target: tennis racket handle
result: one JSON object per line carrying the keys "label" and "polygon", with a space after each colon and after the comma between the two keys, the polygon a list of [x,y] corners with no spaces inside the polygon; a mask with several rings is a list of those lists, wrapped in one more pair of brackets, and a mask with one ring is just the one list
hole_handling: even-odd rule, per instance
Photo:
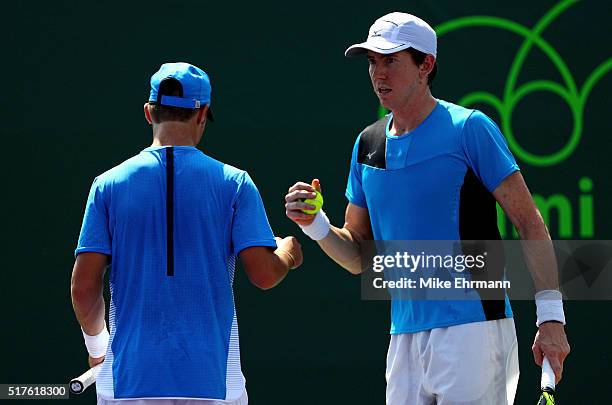
{"label": "tennis racket handle", "polygon": [[79,394],[83,392],[87,388],[95,382],[98,375],[101,369],[103,362],[93,367],[88,370],[80,376],[72,380],[69,385],[71,392],[75,394]]}
{"label": "tennis racket handle", "polygon": [[553,370],[548,359],[544,357],[542,365],[541,385],[541,389],[544,390],[547,388],[554,391],[555,389],[555,375]]}

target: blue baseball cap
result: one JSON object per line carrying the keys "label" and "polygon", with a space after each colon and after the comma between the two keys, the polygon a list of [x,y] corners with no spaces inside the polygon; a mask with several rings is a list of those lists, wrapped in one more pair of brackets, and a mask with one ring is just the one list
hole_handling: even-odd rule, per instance
{"label": "blue baseball cap", "polygon": [[[196,109],[208,104],[209,108],[207,114],[208,119],[215,121],[210,108],[211,98],[211,89],[210,80],[207,74],[201,69],[188,63],[180,62],[162,64],[160,68],[150,79],[151,89],[149,99],[149,103],[190,109]],[[179,82],[179,96],[169,95],[164,94],[163,83],[168,80]]]}

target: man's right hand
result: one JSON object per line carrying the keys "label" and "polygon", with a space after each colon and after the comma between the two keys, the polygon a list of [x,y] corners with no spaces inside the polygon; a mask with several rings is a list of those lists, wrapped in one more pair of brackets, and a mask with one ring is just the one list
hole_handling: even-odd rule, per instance
{"label": "man's right hand", "polygon": [[314,179],[310,185],[304,182],[298,182],[289,188],[288,192],[285,197],[286,216],[300,226],[305,226],[309,225],[314,221],[315,215],[302,212],[302,209],[314,209],[314,206],[303,202],[304,199],[312,199],[316,196],[315,191],[321,192],[321,187],[318,179]]}
{"label": "man's right hand", "polygon": [[303,255],[300,243],[298,241],[295,237],[291,236],[283,238],[276,238],[277,244],[277,255],[282,256],[282,255],[287,256],[288,253],[289,259],[287,264],[290,269],[294,269],[300,266],[303,262]]}

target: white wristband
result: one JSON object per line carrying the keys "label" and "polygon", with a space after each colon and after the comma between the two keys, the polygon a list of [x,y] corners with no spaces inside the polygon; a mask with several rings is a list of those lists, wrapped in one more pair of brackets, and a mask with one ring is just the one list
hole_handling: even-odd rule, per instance
{"label": "white wristband", "polygon": [[565,325],[566,323],[563,307],[562,295],[560,291],[554,290],[543,290],[536,293],[535,295],[537,318],[536,324],[538,327],[543,323],[549,321],[557,321]]}
{"label": "white wristband", "polygon": [[316,241],[320,240],[324,238],[328,235],[330,228],[330,222],[323,210],[319,210],[315,216],[314,221],[310,225],[304,226],[300,226],[303,232],[312,239]]}
{"label": "white wristband", "polygon": [[104,329],[98,334],[93,336],[88,335],[82,330],[85,343],[87,350],[89,354],[92,358],[99,358],[106,355],[107,350],[109,341],[109,333],[105,324]]}

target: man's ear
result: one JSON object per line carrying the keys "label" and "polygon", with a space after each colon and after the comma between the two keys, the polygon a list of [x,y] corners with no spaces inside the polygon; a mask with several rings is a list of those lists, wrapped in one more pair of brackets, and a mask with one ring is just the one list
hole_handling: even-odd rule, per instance
{"label": "man's ear", "polygon": [[426,78],[433,69],[435,63],[435,59],[432,55],[428,54],[427,54],[423,62],[420,66],[420,73],[422,77],[422,78]]}
{"label": "man's ear", "polygon": [[153,123],[150,111],[150,105],[148,102],[144,104],[144,111],[145,119],[146,119],[148,123],[152,125]]}
{"label": "man's ear", "polygon": [[203,123],[206,119],[206,115],[209,107],[209,105],[205,105],[205,106],[199,109],[198,108],[197,116],[197,120],[196,122],[198,125]]}

